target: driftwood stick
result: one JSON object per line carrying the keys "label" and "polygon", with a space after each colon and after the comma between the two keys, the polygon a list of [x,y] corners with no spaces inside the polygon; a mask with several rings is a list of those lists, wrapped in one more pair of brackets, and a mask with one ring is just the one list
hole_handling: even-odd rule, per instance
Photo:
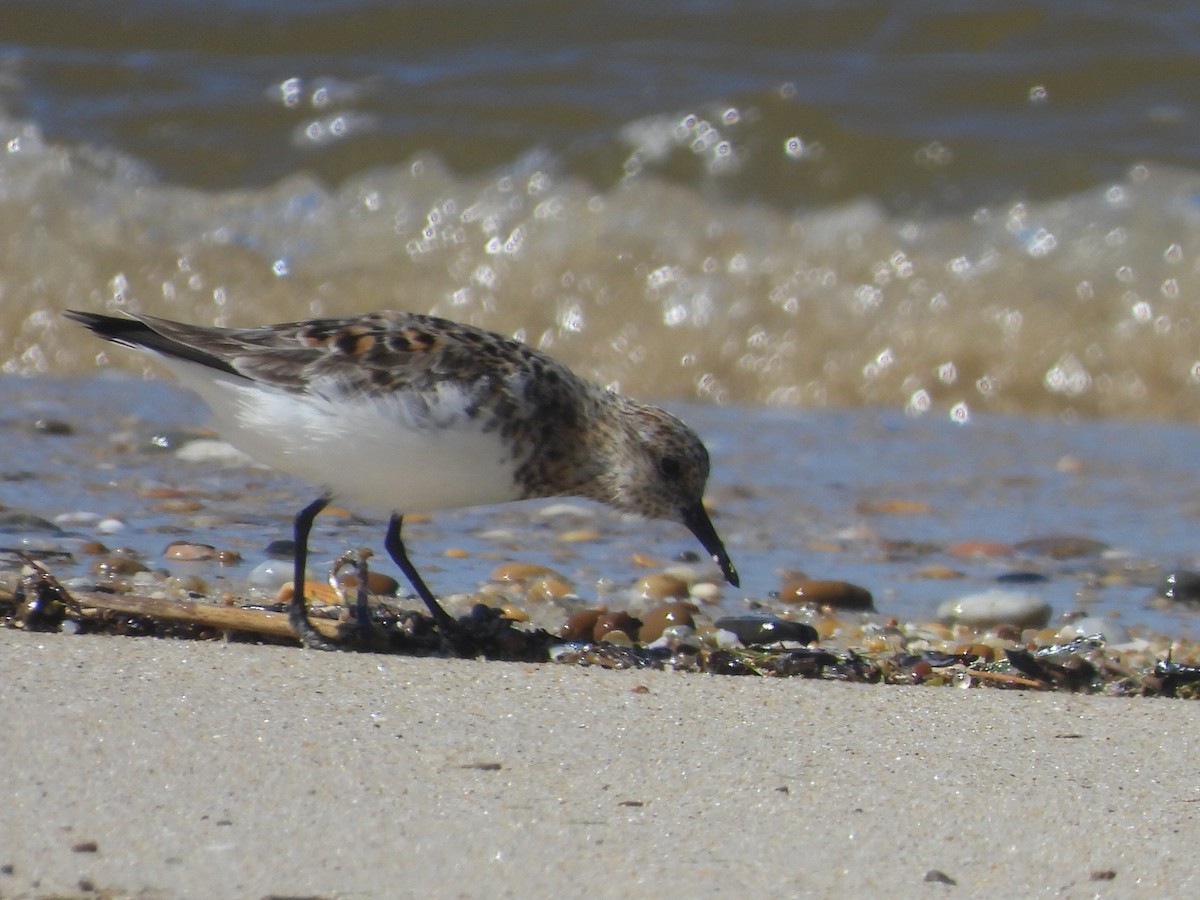
{"label": "driftwood stick", "polygon": [[[127,615],[136,615],[218,629],[254,633],[273,637],[296,638],[285,613],[180,601],[147,598],[138,596],[76,591],[73,596],[83,610],[95,609]],[[325,637],[338,638],[342,627],[337,621],[313,617],[312,624]]]}
{"label": "driftwood stick", "polygon": [[1043,690],[1053,690],[1054,686],[1050,684],[1010,674],[968,668],[963,671],[971,677],[998,683]]}

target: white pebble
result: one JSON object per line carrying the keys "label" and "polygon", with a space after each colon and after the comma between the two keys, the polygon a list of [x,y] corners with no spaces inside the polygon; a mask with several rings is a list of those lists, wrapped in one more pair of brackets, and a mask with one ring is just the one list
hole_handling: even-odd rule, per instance
{"label": "white pebble", "polygon": [[[285,584],[293,580],[293,564],[290,560],[268,559],[254,567],[247,576],[247,581],[249,585],[268,593],[274,593]],[[310,569],[305,576],[306,580],[316,580]]]}
{"label": "white pebble", "polygon": [[67,512],[54,517],[53,522],[61,527],[78,527],[82,526],[89,527],[95,525],[104,518],[99,513],[88,511],[78,510],[80,511]]}
{"label": "white pebble", "polygon": [[219,440],[207,439],[198,439],[184,444],[175,454],[178,459],[189,462],[213,462],[233,464],[241,464],[254,463],[251,458],[227,442]]}
{"label": "white pebble", "polygon": [[938,607],[938,618],[946,622],[984,628],[1005,624],[1010,624],[1022,627],[1042,627],[1048,622],[1052,608],[1035,594],[997,589],[969,595],[944,602]]}
{"label": "white pebble", "polygon": [[548,505],[539,510],[538,514],[543,517],[549,518],[565,516],[572,516],[584,518],[595,518],[595,510],[580,504],[564,502],[556,502]]}
{"label": "white pebble", "polygon": [[96,523],[95,527],[97,532],[104,534],[114,534],[122,531],[128,526],[122,521],[115,518],[105,518]]}
{"label": "white pebble", "polygon": [[1088,616],[1078,619],[1064,626],[1056,635],[1056,639],[1063,642],[1068,642],[1076,638],[1100,635],[1108,645],[1123,644],[1129,641],[1128,631],[1118,623],[1104,618]]}
{"label": "white pebble", "polygon": [[701,575],[696,567],[686,564],[678,564],[665,567],[662,571],[664,574],[676,578],[688,584],[693,584],[701,579]]}
{"label": "white pebble", "polygon": [[742,643],[735,633],[724,629],[718,629],[708,635],[709,642],[718,649],[733,649],[741,647]]}

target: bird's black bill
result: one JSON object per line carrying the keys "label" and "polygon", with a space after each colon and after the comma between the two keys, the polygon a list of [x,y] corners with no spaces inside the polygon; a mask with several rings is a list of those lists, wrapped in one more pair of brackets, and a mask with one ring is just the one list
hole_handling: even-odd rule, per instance
{"label": "bird's black bill", "polygon": [[718,565],[725,579],[735,587],[740,586],[740,578],[702,504],[698,503],[694,507],[683,510],[683,521]]}

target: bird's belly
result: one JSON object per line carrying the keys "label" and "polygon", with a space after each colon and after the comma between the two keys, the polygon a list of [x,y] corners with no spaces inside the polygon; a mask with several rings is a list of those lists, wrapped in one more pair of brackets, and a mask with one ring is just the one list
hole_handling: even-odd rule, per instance
{"label": "bird's belly", "polygon": [[[520,498],[513,478],[516,465],[511,449],[495,430],[485,432],[483,421],[451,409],[436,409],[437,417],[414,417],[400,404],[385,399],[331,400],[274,391],[249,383],[231,380],[209,385],[202,393],[214,412],[215,423],[225,439],[259,461],[324,488],[350,506],[405,513],[465,507],[510,501]],[[453,406],[453,399],[441,403]]]}

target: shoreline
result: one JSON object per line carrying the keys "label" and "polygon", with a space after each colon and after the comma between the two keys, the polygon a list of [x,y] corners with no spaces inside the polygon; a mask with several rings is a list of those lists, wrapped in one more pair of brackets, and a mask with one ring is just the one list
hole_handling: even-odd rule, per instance
{"label": "shoreline", "polygon": [[[854,892],[954,891],[955,895],[1088,896],[1188,895],[1200,884],[1200,868],[1190,851],[1200,833],[1190,752],[1200,738],[1195,708],[1173,700],[870,686],[798,679],[718,678],[677,673],[311,652],[250,644],[0,632],[0,704],[10,794],[0,842],[0,896],[259,896],[538,896],[586,886],[593,896],[617,896],[639,887],[708,896],[768,890],[815,897]],[[958,883],[924,887],[937,871]]]}

